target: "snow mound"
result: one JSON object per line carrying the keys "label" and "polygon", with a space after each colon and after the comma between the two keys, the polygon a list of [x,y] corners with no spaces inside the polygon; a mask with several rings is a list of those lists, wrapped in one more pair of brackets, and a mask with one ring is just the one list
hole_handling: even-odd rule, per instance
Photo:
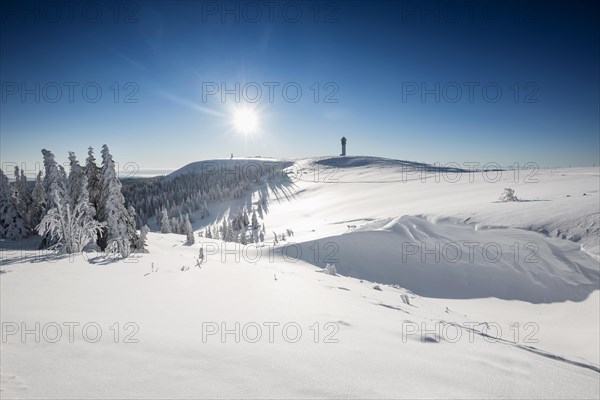
{"label": "snow mound", "polygon": [[513,228],[492,228],[478,229],[478,225],[452,223],[446,220],[435,223],[424,218],[415,216],[403,216],[373,221],[342,235],[328,237],[319,240],[321,249],[328,249],[320,259],[314,259],[314,241],[301,245],[304,260],[320,266],[326,263],[335,263],[339,274],[381,283],[400,285],[419,295],[435,298],[461,299],[495,297],[501,299],[526,301],[532,303],[544,303],[566,301],[583,301],[599,286],[599,267],[597,261],[587,253],[580,251],[580,246],[572,242],[548,237],[539,233]]}

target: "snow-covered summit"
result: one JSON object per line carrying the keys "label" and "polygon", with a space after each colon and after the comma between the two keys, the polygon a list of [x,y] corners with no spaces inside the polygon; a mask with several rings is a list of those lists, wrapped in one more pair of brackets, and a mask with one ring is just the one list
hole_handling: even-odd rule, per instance
{"label": "snow-covered summit", "polygon": [[462,172],[467,172],[463,169],[454,167],[443,167],[425,163],[412,161],[392,159],[388,158],[371,156],[335,156],[333,157],[319,157],[305,160],[314,164],[331,167],[340,168],[368,167],[387,168],[400,168],[408,170],[415,170],[434,171],[442,169],[444,170]]}

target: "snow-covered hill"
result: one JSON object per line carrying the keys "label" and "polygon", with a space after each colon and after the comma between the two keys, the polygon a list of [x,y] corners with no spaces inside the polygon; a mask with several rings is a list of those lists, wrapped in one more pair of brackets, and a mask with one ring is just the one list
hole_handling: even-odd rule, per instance
{"label": "snow-covered hill", "polygon": [[[476,224],[480,227],[511,227],[538,232],[546,235],[570,240],[580,244],[584,250],[597,258],[600,253],[600,211],[599,206],[600,168],[559,169],[528,169],[496,171],[455,172],[451,169],[433,169],[425,164],[413,163],[369,157],[335,157],[326,159],[313,159],[301,160],[290,169],[297,194],[294,198],[293,209],[302,214],[302,222],[318,224],[319,236],[344,233],[349,225],[359,225],[379,219],[392,218],[408,215],[419,215],[431,220],[448,220],[453,223],[465,223]],[[497,201],[506,186],[513,188],[521,201],[505,203]],[[286,207],[274,207],[267,221],[288,223],[279,212],[288,213]]]}
{"label": "snow-covered hill", "polygon": [[204,173],[209,174],[214,173],[220,168],[225,168],[228,172],[248,175],[254,172],[258,169],[263,169],[268,171],[269,167],[280,166],[288,166],[292,164],[291,162],[270,158],[249,157],[247,158],[238,158],[222,159],[204,160],[188,164],[168,175],[169,180],[188,173],[195,173],[200,174]]}
{"label": "snow-covered hill", "polygon": [[[424,164],[368,157],[299,159],[287,169],[291,178],[257,183],[246,197],[209,205],[211,215],[193,225],[199,231],[240,207],[255,207],[261,195],[268,198],[262,219],[269,233],[264,244],[245,246],[200,237],[189,247],[183,235],[150,233],[148,254],[125,260],[112,260],[92,253],[61,257],[32,250],[34,243],[3,243],[0,308],[4,334],[1,346],[2,398],[78,398],[93,395],[104,398],[347,398],[509,398],[599,398],[599,314],[599,168],[577,169],[473,172],[437,168]],[[508,203],[496,201],[506,186],[514,189],[521,202]],[[294,234],[275,246],[268,242],[288,228]],[[32,333],[22,337],[23,328],[31,329],[40,322],[39,344]],[[199,268],[194,260],[201,246],[207,258]],[[338,276],[322,272],[326,263],[335,264]],[[60,339],[52,343],[57,326],[62,327]],[[98,329],[103,333],[96,343],[90,343]],[[73,326],[73,341],[69,340],[69,326]]]}

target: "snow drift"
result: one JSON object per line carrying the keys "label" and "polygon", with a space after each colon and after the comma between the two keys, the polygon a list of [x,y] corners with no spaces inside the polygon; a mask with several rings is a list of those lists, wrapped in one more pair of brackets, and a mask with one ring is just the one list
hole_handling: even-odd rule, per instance
{"label": "snow drift", "polygon": [[[321,267],[328,263],[336,263],[338,273],[375,282],[400,285],[419,295],[437,298],[463,299],[488,297],[531,302],[582,301],[599,286],[599,269],[597,261],[581,250],[579,245],[565,240],[549,238],[538,233],[512,228],[478,228],[477,224],[457,224],[446,221],[433,222],[420,217],[404,216],[374,221],[361,226],[348,233],[324,238],[301,245],[303,259]],[[328,250],[315,259],[314,247]]]}

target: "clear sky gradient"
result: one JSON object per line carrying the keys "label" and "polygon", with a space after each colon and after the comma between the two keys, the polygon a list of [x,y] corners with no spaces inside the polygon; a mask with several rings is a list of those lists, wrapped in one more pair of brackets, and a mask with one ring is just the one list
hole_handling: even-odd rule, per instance
{"label": "clear sky gradient", "polygon": [[[118,163],[135,162],[142,170],[174,169],[200,159],[252,156],[296,157],[340,154],[340,136],[348,137],[348,153],[430,162],[496,162],[502,165],[535,162],[542,166],[590,166],[599,163],[600,17],[594,2],[449,2],[445,1],[351,2],[264,2],[211,1],[74,3],[2,2],[0,73],[2,84],[0,156],[3,164],[40,162],[42,148],[53,150],[61,162],[72,149],[83,162],[89,144],[99,150],[106,142]],[[255,111],[259,126],[252,134],[235,131],[232,116],[244,106]],[[258,86],[263,94],[255,103]],[[222,99],[222,85],[229,90]]]}

